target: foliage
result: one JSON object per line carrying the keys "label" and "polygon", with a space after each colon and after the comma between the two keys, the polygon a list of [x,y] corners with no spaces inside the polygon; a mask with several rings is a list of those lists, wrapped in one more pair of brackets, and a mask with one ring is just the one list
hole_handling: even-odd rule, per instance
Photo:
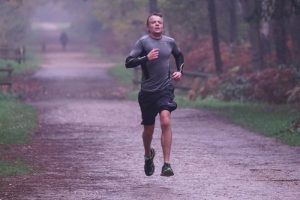
{"label": "foliage", "polygon": [[212,78],[208,80],[205,86],[200,90],[200,94],[205,97],[209,94],[213,94],[214,96],[227,101],[231,100],[252,101],[257,101],[269,103],[273,104],[294,103],[298,102],[300,90],[297,81],[297,74],[294,69],[288,68],[279,69],[275,68],[270,68],[266,69],[256,72],[248,73],[244,73],[239,75],[235,72],[239,69],[229,71],[221,76]]}
{"label": "foliage", "polygon": [[276,132],[276,136],[283,141],[290,144],[295,145],[299,145],[300,137],[300,117],[297,118],[293,120],[284,127],[278,131]]}
{"label": "foliage", "polygon": [[30,26],[29,25],[30,15],[33,8],[41,3],[41,1],[35,0],[29,1],[2,1],[0,4],[0,45],[8,45],[12,46],[23,45],[26,38],[26,34]]}
{"label": "foliage", "polygon": [[[133,45],[134,41],[145,32],[145,25],[144,21],[148,15],[147,8],[147,2],[140,0],[121,0],[107,1],[101,0],[103,1],[92,1],[88,3],[84,3],[84,6],[80,6],[72,9],[78,9],[81,14],[82,12],[80,23],[81,21],[81,27],[82,29],[83,22],[89,25],[87,30],[87,34],[92,38],[95,43],[96,40],[98,44],[109,53],[123,52],[127,52],[129,48]],[[73,1],[68,1],[67,6],[75,7],[75,6]],[[83,4],[82,1],[78,4]]]}
{"label": "foliage", "polygon": [[[206,35],[209,33],[206,1],[202,0],[187,0],[183,1],[179,0],[161,0],[159,5],[165,16],[166,20],[167,31],[169,31],[171,35],[173,35],[181,42],[186,41],[187,37],[193,39],[201,38],[202,35]],[[192,43],[186,43],[186,45],[192,45]],[[188,51],[189,46],[186,47]]]}
{"label": "foliage", "polygon": [[227,101],[237,100],[242,101],[246,100],[247,98],[250,85],[249,80],[243,76],[239,76],[233,75],[235,76],[228,76],[222,80],[220,85],[219,92],[217,96],[221,99]]}
{"label": "foliage", "polygon": [[110,69],[110,73],[118,79],[123,84],[128,86],[132,84],[133,74],[133,70],[135,69],[126,69],[124,64],[117,64],[112,68]]}
{"label": "foliage", "polygon": [[[0,10],[0,44],[8,44],[12,42],[13,41],[20,41],[24,27],[23,17],[21,17],[21,13],[18,7],[12,4],[9,1],[1,3]],[[12,13],[17,13],[14,15],[10,14]]]}
{"label": "foliage", "polygon": [[297,86],[296,73],[293,69],[289,68],[278,69],[270,68],[271,69],[266,69],[250,75],[249,79],[251,83],[251,95],[254,99],[259,100],[270,103],[275,103],[279,104],[282,103],[286,103],[288,98],[288,91],[292,90],[293,88]]}
{"label": "foliage", "polygon": [[[293,15],[299,15],[300,13],[300,1],[298,0],[289,0],[281,1],[282,3],[282,5],[281,5],[279,0],[263,0],[261,3],[261,13],[256,13],[261,19],[267,21],[271,19],[275,19],[291,17],[289,16]],[[284,12],[280,12],[277,10],[278,8],[277,4],[283,6],[284,6]]]}
{"label": "foliage", "polygon": [[292,89],[287,91],[288,99],[287,98],[287,103],[294,104],[292,103],[297,104],[298,104],[299,107],[300,105],[300,86],[297,86]]}
{"label": "foliage", "polygon": [[[26,54],[26,61],[21,63],[19,63],[13,60],[5,59],[0,59],[0,67],[10,66],[11,67],[14,69],[13,74],[13,75],[20,74],[30,71],[40,66],[41,61],[41,57],[36,53],[33,53],[32,50],[27,49]],[[3,73],[2,75],[4,75]]]}
{"label": "foliage", "polygon": [[[186,53],[185,58],[185,62],[187,67],[186,69],[203,71],[201,72],[215,73],[214,58],[212,53],[213,51],[211,43],[212,38],[207,36],[200,39],[194,41],[194,47],[190,51]],[[251,70],[249,65],[250,61],[250,49],[248,43],[241,43],[240,45],[236,45],[234,48],[229,44],[224,42],[220,42],[220,47],[222,54],[222,58],[225,72],[231,69],[232,67],[243,66],[238,69],[242,72],[246,72]]]}
{"label": "foliage", "polygon": [[22,104],[16,100],[11,96],[5,95],[0,93],[0,131],[1,129],[0,136],[0,144],[10,144],[23,143],[27,142],[29,138],[28,136],[33,132],[36,127],[37,119],[37,114],[35,110],[30,106]]}

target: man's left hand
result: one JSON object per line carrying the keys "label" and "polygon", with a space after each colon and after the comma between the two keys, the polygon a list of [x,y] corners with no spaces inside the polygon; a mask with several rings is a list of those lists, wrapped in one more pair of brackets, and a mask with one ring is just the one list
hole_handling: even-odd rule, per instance
{"label": "man's left hand", "polygon": [[176,81],[177,81],[181,80],[182,74],[181,72],[177,71],[176,73],[175,71],[172,75],[172,79]]}

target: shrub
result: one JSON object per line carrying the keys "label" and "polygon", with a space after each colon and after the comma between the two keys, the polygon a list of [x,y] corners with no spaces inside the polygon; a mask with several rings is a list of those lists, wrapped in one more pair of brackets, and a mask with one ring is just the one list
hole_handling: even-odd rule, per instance
{"label": "shrub", "polygon": [[208,79],[207,83],[200,90],[200,94],[203,98],[210,94],[220,99],[228,101],[231,100],[241,100],[239,101],[248,100],[253,100],[257,101],[277,104],[286,103],[292,103],[294,104],[300,102],[300,87],[297,85],[296,74],[294,70],[290,68],[280,69],[273,68],[269,68],[258,72],[251,73],[239,74],[239,69],[225,73],[221,76]]}
{"label": "shrub", "polygon": [[251,97],[256,100],[264,101],[265,102],[278,104],[287,102],[289,94],[286,92],[291,90],[297,86],[296,75],[295,71],[291,68],[277,69],[273,68],[269,68],[250,75],[249,80],[251,84]]}

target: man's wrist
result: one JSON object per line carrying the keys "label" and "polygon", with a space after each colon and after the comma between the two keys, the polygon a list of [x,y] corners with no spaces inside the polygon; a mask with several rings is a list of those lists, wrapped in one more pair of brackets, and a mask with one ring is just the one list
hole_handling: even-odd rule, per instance
{"label": "man's wrist", "polygon": [[147,56],[144,56],[139,58],[142,62],[145,62],[149,60]]}
{"label": "man's wrist", "polygon": [[184,64],[181,64],[181,65],[178,70],[178,72],[180,72],[183,76],[183,70]]}

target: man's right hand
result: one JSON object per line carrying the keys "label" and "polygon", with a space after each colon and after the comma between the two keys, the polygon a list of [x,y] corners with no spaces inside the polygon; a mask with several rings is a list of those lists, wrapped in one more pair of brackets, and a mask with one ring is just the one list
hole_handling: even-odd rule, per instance
{"label": "man's right hand", "polygon": [[157,59],[159,54],[159,49],[157,48],[152,49],[148,54],[147,57],[149,61]]}

